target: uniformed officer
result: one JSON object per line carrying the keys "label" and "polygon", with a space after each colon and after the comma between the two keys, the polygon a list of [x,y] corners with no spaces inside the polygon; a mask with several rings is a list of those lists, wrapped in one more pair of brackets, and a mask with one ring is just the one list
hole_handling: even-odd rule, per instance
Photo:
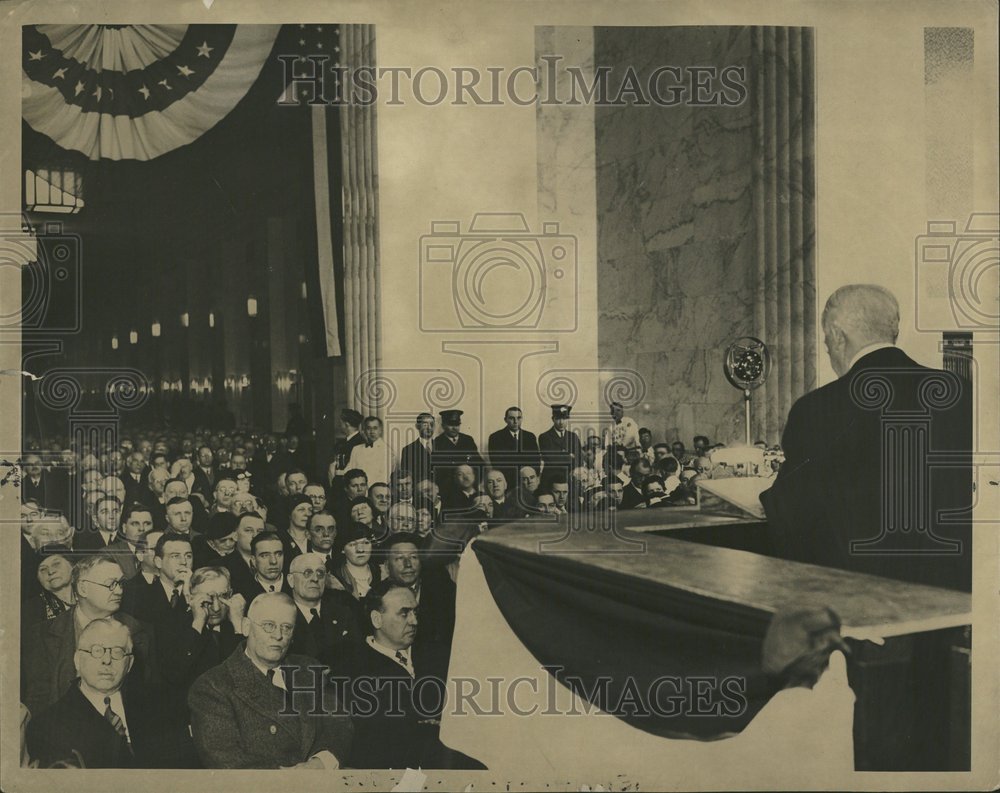
{"label": "uniformed officer", "polygon": [[461,432],[461,424],[462,410],[452,409],[439,412],[443,431],[433,441],[432,466],[435,480],[442,492],[453,486],[455,479],[454,472],[459,465],[470,465],[481,476],[484,463],[480,455],[475,440],[470,436]]}
{"label": "uniformed officer", "polygon": [[584,463],[581,444],[576,432],[567,428],[572,406],[564,404],[552,404],[552,427],[537,438],[543,462],[543,481],[546,487],[559,472],[566,481],[574,469]]}

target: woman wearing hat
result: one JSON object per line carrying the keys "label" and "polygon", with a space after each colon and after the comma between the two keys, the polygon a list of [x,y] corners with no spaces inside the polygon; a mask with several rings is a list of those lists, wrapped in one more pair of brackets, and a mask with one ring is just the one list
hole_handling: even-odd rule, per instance
{"label": "woman wearing hat", "polygon": [[371,588],[382,579],[380,567],[372,557],[372,545],[369,533],[369,527],[359,522],[353,522],[344,528],[338,530],[337,538],[328,568],[328,587],[346,591],[358,602],[360,611],[360,602]]}
{"label": "woman wearing hat", "polygon": [[72,566],[72,552],[66,545],[50,544],[45,546],[38,552],[40,559],[37,571],[37,577],[42,589],[41,593],[25,602],[23,609],[22,624],[26,625],[54,618],[67,611],[75,604],[75,598],[71,584]]}

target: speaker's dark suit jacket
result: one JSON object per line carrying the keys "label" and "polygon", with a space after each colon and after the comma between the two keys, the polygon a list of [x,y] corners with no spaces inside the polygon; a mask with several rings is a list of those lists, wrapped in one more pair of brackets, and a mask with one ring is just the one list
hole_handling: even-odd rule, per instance
{"label": "speaker's dark suit jacket", "polygon": [[[346,715],[331,715],[339,709],[335,693],[331,686],[324,687],[322,703],[313,701],[313,693],[296,694],[292,713],[279,713],[285,708],[286,692],[273,685],[245,654],[245,644],[241,644],[224,662],[202,675],[191,688],[188,697],[194,741],[204,765],[209,768],[241,768],[264,769],[295,765],[322,751],[331,751],[343,766],[350,750],[352,731],[351,719]],[[287,687],[313,688],[313,670],[319,662],[306,656],[288,655],[282,665]],[[324,715],[313,715],[312,711],[326,710]]]}
{"label": "speaker's dark suit jacket", "polygon": [[[844,376],[800,398],[790,410],[782,440],[785,459],[773,486],[760,495],[767,514],[771,543],[776,553],[790,559],[915,582],[969,590],[971,586],[971,537],[969,515],[961,512],[971,504],[971,390],[969,384],[954,374],[921,367],[897,347],[878,349],[862,357]],[[896,451],[917,450],[922,446],[931,454],[948,454],[949,468],[927,463],[892,461]],[[917,520],[900,522],[901,505],[913,498],[926,505],[923,530],[916,528]],[[952,516],[940,515],[941,510],[953,510]],[[883,483],[884,471],[890,482]]]}
{"label": "speaker's dark suit jacket", "polygon": [[[22,700],[34,716],[56,702],[65,693],[76,676],[73,658],[76,650],[75,607],[55,618],[37,623],[29,627],[22,639]],[[128,614],[119,611],[113,617],[130,628],[135,654],[133,666],[129,674],[149,685],[154,685],[159,682],[154,655],[155,647],[151,628]]]}
{"label": "speaker's dark suit jacket", "polygon": [[133,682],[127,683],[121,691],[129,737],[128,742],[82,694],[77,679],[58,701],[29,723],[26,737],[30,757],[44,768],[63,762],[86,768],[182,768],[199,767],[185,721],[164,691],[146,688]]}

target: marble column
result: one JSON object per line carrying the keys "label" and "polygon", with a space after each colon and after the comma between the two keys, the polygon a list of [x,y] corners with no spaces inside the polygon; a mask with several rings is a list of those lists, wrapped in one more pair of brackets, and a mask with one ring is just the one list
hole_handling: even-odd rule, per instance
{"label": "marble column", "polygon": [[[376,378],[382,361],[380,266],[377,211],[378,199],[378,165],[376,131],[376,106],[350,102],[340,110],[343,170],[345,348],[346,369],[351,405],[364,414],[377,414],[380,409],[379,390],[361,385]],[[375,66],[375,29],[373,25],[347,24],[340,28],[341,65],[352,69]]]}
{"label": "marble column", "polygon": [[751,29],[752,40],[753,166],[753,191],[755,255],[753,334],[767,343],[775,362],[768,382],[754,393],[753,437],[777,442],[793,401],[816,386],[816,311],[814,118],[813,33],[808,28],[756,27]]}

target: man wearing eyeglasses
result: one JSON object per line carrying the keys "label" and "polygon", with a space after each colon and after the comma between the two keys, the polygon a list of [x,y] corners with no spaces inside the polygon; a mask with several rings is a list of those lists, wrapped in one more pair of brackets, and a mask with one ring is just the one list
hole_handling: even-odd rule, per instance
{"label": "man wearing eyeglasses", "polygon": [[184,701],[191,685],[200,675],[219,664],[232,653],[241,641],[246,604],[242,596],[232,592],[228,569],[219,566],[198,568],[190,577],[186,599],[186,609],[173,620],[157,626],[159,664],[165,680],[174,686],[174,695]]}
{"label": "man wearing eyeglasses", "polygon": [[134,647],[129,627],[113,618],[99,618],[89,623],[80,633],[72,659],[77,678],[54,705],[30,721],[27,734],[29,756],[44,768],[61,762],[74,767],[97,768],[135,768],[191,767],[191,742],[179,713],[155,690],[128,676],[134,660]]}
{"label": "man wearing eyeglasses", "polygon": [[[323,680],[323,670],[314,658],[289,653],[295,629],[297,608],[291,597],[281,592],[263,594],[254,599],[244,623],[247,641],[218,666],[197,678],[188,695],[193,738],[202,761],[207,768],[237,768],[258,769],[289,768],[336,769],[347,756],[352,738],[351,719],[345,714],[339,714],[335,690]],[[288,693],[294,688],[294,700]]]}
{"label": "man wearing eyeglasses", "polygon": [[112,618],[128,627],[131,633],[136,657],[132,674],[151,683],[157,677],[152,652],[152,634],[145,624],[130,615],[120,611],[125,579],[121,568],[115,560],[105,553],[81,559],[73,568],[72,583],[77,602],[72,608],[55,618],[31,626],[24,637],[22,661],[22,700],[34,716],[55,702],[65,693],[76,675],[73,657],[84,628],[95,619]]}
{"label": "man wearing eyeglasses", "polygon": [[351,665],[351,656],[361,645],[362,637],[355,616],[353,598],[342,590],[326,590],[326,558],[318,553],[311,552],[292,559],[290,574],[292,594],[297,610],[295,634],[292,645],[292,652],[316,658],[336,675],[346,674]]}

